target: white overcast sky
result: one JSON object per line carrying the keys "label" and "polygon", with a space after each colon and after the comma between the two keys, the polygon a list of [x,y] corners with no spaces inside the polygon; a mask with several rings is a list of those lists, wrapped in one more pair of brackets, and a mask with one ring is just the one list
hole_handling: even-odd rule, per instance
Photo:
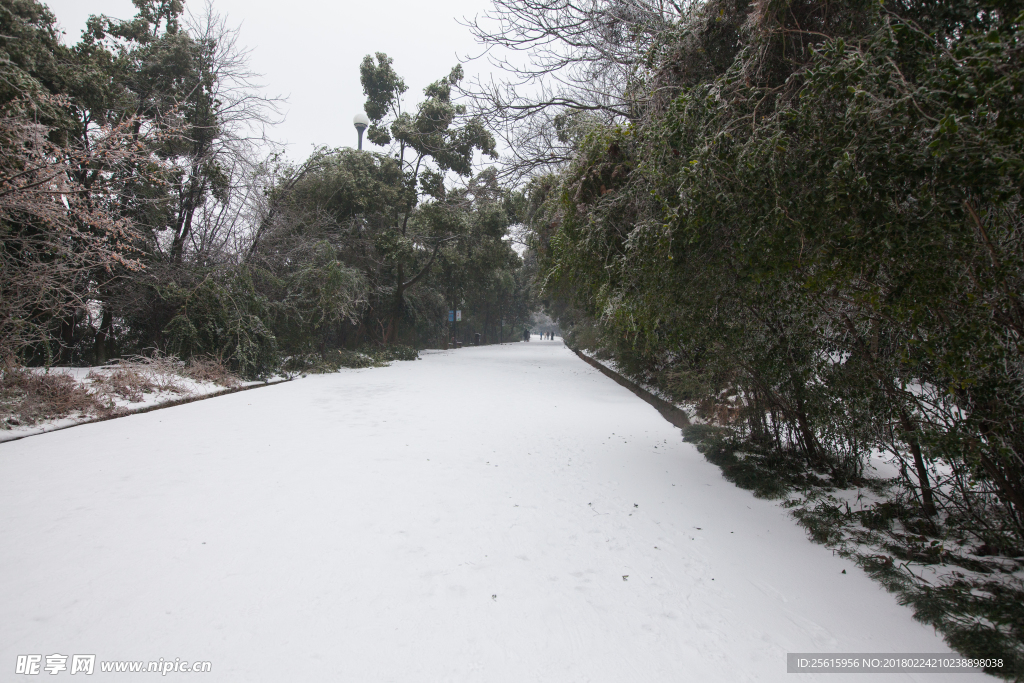
{"label": "white overcast sky", "polygon": [[[214,11],[228,17],[228,25],[241,28],[240,44],[251,48],[250,62],[252,70],[263,75],[266,94],[287,96],[283,109],[286,120],[270,132],[273,138],[288,144],[288,156],[294,161],[302,161],[316,145],[355,146],[356,134],[351,118],[362,109],[364,99],[359,81],[358,66],[364,55],[382,51],[393,57],[395,68],[409,87],[404,103],[410,108],[421,100],[423,87],[447,74],[461,56],[480,52],[468,30],[457,23],[456,19],[484,13],[490,6],[489,0],[401,0],[349,2],[322,0],[213,0]],[[101,14],[124,19],[132,18],[136,11],[130,0],[43,0],[55,14],[70,44],[78,41],[88,15]],[[465,65],[467,76],[491,72],[484,59]],[[203,11],[203,0],[186,0],[186,9],[198,14]]]}

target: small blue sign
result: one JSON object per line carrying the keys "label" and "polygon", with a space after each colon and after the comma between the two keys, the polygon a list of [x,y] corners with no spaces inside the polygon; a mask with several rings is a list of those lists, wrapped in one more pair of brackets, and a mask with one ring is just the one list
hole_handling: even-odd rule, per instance
{"label": "small blue sign", "polygon": [[448,321],[450,322],[454,322],[454,312],[453,310],[449,310],[448,315]]}

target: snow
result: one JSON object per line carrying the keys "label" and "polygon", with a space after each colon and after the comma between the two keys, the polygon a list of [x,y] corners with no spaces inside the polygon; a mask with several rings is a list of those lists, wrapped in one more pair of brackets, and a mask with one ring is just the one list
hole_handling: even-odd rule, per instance
{"label": "snow", "polygon": [[[559,341],[537,341],[424,354],[422,361],[324,375],[24,439],[0,446],[0,609],[0,667],[13,667],[17,654],[94,653],[98,660],[207,660],[215,681],[638,681],[784,681],[787,652],[949,652],[947,645],[852,563],[811,542],[780,506],[732,486],[651,407],[580,360]],[[863,675],[803,674],[799,680],[864,681]],[[925,675],[895,674],[869,679],[925,681]],[[128,679],[98,671],[95,681]],[[962,674],[957,681],[989,680],[978,674]]]}
{"label": "snow", "polygon": [[613,358],[603,359],[599,358],[599,354],[593,350],[583,349],[582,353],[595,362],[654,396],[664,401],[685,413],[688,419],[694,424],[700,424],[704,422],[696,413],[696,407],[693,403],[688,404],[678,402],[661,388],[649,383],[626,375]]}

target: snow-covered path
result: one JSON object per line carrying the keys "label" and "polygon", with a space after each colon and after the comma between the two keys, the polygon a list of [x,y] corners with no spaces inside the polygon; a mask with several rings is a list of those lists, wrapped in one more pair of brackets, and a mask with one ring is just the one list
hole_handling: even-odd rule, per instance
{"label": "snow-covered path", "polygon": [[[786,675],[786,652],[948,652],[943,642],[851,563],[812,543],[779,506],[734,487],[649,406],[578,359],[559,342],[536,342],[439,352],[383,369],[344,371],[0,445],[0,679],[57,680],[71,673],[13,676],[17,654],[97,655],[97,672],[84,680],[144,680],[156,674],[100,674],[98,662],[114,660],[212,661],[211,674],[169,673],[166,679],[248,683],[292,681],[667,682],[821,680],[926,680],[929,676]],[[967,673],[956,680],[995,680]]]}

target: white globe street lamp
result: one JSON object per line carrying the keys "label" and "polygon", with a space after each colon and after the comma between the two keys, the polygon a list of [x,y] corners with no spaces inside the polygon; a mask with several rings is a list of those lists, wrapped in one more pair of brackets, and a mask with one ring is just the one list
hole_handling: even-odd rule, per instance
{"label": "white globe street lamp", "polygon": [[363,112],[354,116],[353,123],[358,132],[358,149],[362,151],[362,146],[363,134],[369,125],[370,122],[368,118]]}

